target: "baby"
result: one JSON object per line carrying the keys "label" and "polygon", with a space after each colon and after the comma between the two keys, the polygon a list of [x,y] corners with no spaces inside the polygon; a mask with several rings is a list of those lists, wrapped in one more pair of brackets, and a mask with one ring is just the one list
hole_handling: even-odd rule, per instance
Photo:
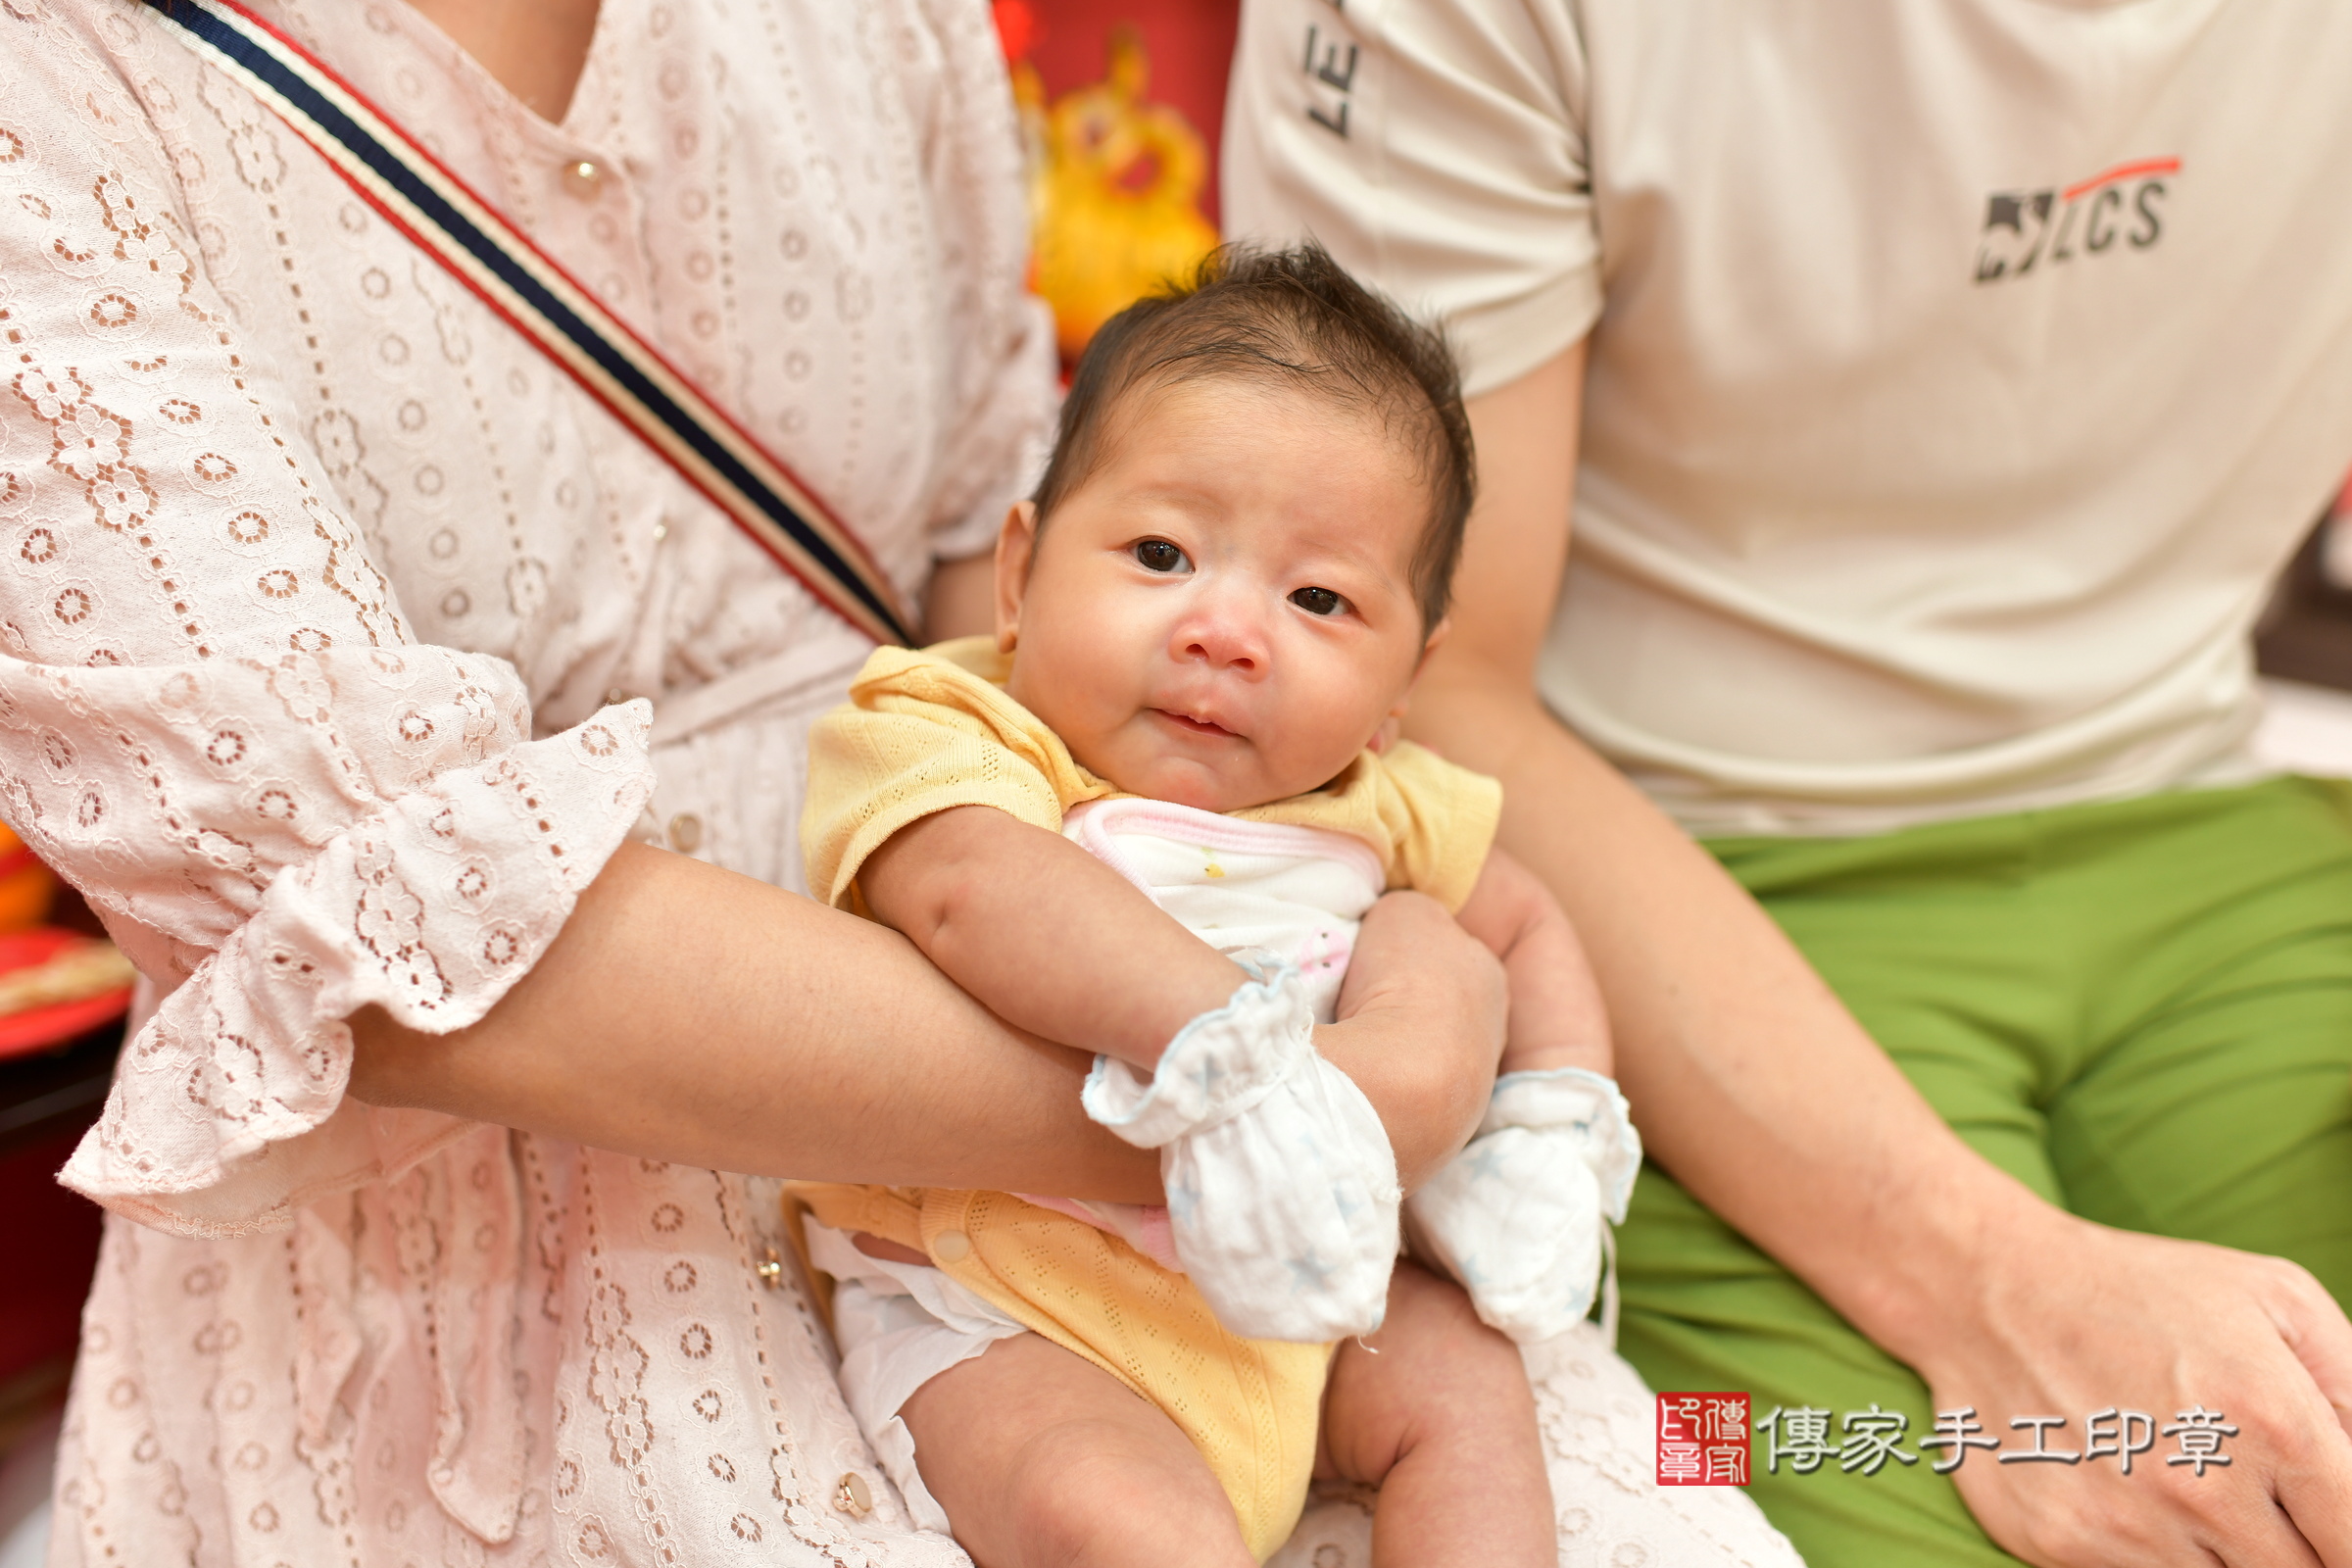
{"label": "baby", "polygon": [[[1374,1541],[1383,1563],[1553,1564],[1557,1547],[1530,1393],[1515,1345],[1564,1331],[1591,1307],[1603,1210],[1618,1219],[1640,1152],[1613,1087],[1604,1015],[1572,928],[1533,874],[1492,849],[1499,788],[1408,744],[1379,746],[1437,643],[1474,487],[1468,428],[1445,346],[1314,250],[1221,253],[1193,286],[1140,303],[1102,328],[1079,369],[1038,496],[1012,509],[998,546],[996,638],[878,653],[813,735],[805,843],[815,893],[898,928],[978,1000],[1019,1028],[1100,1053],[1086,1107],[1130,1142],[1162,1150],[1167,1209],[1000,1194],[803,1186],[811,1259],[833,1278],[845,1393],[918,1522],[953,1533],[988,1568],[1054,1562],[1249,1564],[1289,1537],[1314,1473],[1381,1487]],[[1428,892],[1501,957],[1510,985],[1509,1036],[1478,1139],[1407,1205],[1414,1251],[1469,1288],[1398,1263],[1396,1164],[1368,1101],[1313,1051],[1312,1026],[1330,1018],[1358,920],[1387,888]]]}

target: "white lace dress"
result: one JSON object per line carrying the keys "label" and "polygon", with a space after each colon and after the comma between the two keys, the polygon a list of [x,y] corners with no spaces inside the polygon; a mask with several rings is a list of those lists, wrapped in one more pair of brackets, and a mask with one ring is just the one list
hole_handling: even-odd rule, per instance
{"label": "white lace dress", "polygon": [[[805,731],[864,649],[636,442],[354,197],[303,145],[134,0],[0,0],[0,812],[88,896],[152,984],[107,1109],[65,1177],[112,1209],[61,1453],[53,1565],[962,1563],[952,1543],[912,1535],[833,1389],[829,1347],[792,1274],[760,1267],[777,1242],[768,1185],[344,1100],[348,1012],[370,1002],[426,1030],[477,1019],[541,954],[586,881],[648,814],[676,850],[791,885]],[[937,558],[982,547],[1051,416],[1050,332],[1019,289],[1024,223],[1007,96],[985,7],[938,0],[605,0],[585,76],[563,125],[540,122],[397,0],[280,0],[263,10],[415,130],[787,457],[850,519],[910,598]],[[1589,1423],[1619,1421],[1567,1369],[1544,1378],[1571,1544],[1606,1536],[1586,1483],[1650,1501],[1636,1420],[1590,1465]],[[1666,1512],[1640,1559],[1630,1536],[1600,1561],[1676,1560],[1697,1515]],[[1704,1560],[1774,1560],[1772,1540],[1745,1517]],[[1357,1543],[1298,1545],[1321,1568]]]}

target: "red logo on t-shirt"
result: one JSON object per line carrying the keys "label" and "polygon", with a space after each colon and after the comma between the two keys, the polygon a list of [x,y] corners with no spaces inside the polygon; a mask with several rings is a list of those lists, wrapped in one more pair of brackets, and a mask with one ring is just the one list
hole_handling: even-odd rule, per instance
{"label": "red logo on t-shirt", "polygon": [[1749,1395],[1743,1392],[1720,1393],[1670,1393],[1657,1395],[1657,1446],[1656,1479],[1659,1486],[1744,1486],[1748,1484],[1749,1435]]}
{"label": "red logo on t-shirt", "polygon": [[1980,284],[2024,277],[2038,268],[2110,253],[2120,242],[2132,250],[2146,250],[2157,243],[2163,234],[2162,204],[2182,164],[2177,156],[2128,162],[2070,186],[2028,191],[1995,192],[1988,196],[1974,278]]}

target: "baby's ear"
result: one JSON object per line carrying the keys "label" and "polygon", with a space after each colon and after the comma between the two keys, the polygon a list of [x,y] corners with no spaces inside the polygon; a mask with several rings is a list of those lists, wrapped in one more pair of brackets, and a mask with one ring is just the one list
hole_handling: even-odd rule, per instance
{"label": "baby's ear", "polygon": [[1413,693],[1430,658],[1451,633],[1452,625],[1449,615],[1444,617],[1428,632],[1411,677],[1400,691],[1369,747],[1375,754],[1385,752],[1400,734],[1401,722],[1406,715]]}
{"label": "baby's ear", "polygon": [[996,642],[1000,653],[1011,654],[1016,644],[1019,615],[1036,543],[1037,515],[1034,501],[1020,500],[1009,508],[997,542],[995,561]]}
{"label": "baby's ear", "polygon": [[1429,659],[1449,637],[1453,627],[1449,613],[1441,617],[1439,621],[1428,631],[1415,672],[1415,680],[1426,666]]}
{"label": "baby's ear", "polygon": [[1448,638],[1452,629],[1450,615],[1442,617],[1426,634],[1423,647],[1417,660],[1411,676],[1390,712],[1393,719],[1401,719],[1405,713],[1413,691],[1427,667],[1430,658]]}

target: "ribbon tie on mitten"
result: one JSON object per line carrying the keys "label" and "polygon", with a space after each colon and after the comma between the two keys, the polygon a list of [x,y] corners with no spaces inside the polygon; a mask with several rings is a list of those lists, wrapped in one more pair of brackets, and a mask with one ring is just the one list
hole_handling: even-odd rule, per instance
{"label": "ribbon tie on mitten", "polygon": [[1621,1222],[1642,1152],[1625,1102],[1613,1081],[1578,1067],[1509,1074],[1498,1080],[1476,1137],[1407,1203],[1407,1222],[1416,1253],[1442,1265],[1464,1285],[1481,1319],[1523,1345],[1563,1333],[1589,1313],[1602,1260],[1602,1220]]}
{"label": "ribbon tie on mitten", "polygon": [[1124,1062],[1098,1056],[1082,1100],[1090,1117],[1135,1147],[1159,1150],[1176,1254],[1224,1327],[1243,1337],[1313,1343],[1369,1333],[1380,1325],[1398,1242],[1399,1190],[1394,1154],[1376,1111],[1353,1082],[1314,1052],[1312,1012],[1298,974],[1289,964],[1249,964],[1253,974],[1223,1006],[1195,1018],[1172,1040],[1150,1080]]}

